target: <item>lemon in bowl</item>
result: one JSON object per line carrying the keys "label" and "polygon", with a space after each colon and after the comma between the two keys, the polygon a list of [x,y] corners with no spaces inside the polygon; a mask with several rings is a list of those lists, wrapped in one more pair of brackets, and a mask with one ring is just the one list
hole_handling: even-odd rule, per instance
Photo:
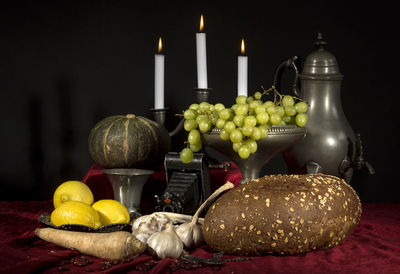
{"label": "lemon in bowl", "polygon": [[76,224],[83,225],[91,227],[95,229],[102,226],[98,212],[91,206],[83,202],[77,201],[71,201],[73,200],[64,202],[54,209],[50,217],[51,223],[57,226],[68,224]]}
{"label": "lemon in bowl", "polygon": [[110,199],[104,199],[98,201],[91,206],[99,213],[100,219],[103,225],[122,223],[129,223],[130,219],[130,216],[128,211],[126,207],[118,201]]}
{"label": "lemon in bowl", "polygon": [[66,181],[57,187],[53,195],[53,204],[55,209],[65,202],[70,201],[79,201],[84,203],[88,205],[92,205],[94,201],[93,195],[90,189],[87,185],[82,182],[78,181]]}

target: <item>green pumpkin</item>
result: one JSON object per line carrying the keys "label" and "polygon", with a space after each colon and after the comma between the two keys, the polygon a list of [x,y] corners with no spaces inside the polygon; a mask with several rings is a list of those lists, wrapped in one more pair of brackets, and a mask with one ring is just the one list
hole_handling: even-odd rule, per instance
{"label": "green pumpkin", "polygon": [[130,167],[139,168],[152,168],[163,161],[165,154],[170,150],[170,138],[168,133],[164,126],[143,117],[128,114],[127,116],[120,115],[108,117],[100,121],[94,126],[89,135],[88,141],[90,154],[94,162],[105,168],[126,168]]}

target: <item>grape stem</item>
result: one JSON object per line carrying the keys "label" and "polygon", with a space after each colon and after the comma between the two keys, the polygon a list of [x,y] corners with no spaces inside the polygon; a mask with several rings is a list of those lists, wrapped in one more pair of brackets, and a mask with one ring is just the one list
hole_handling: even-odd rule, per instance
{"label": "grape stem", "polygon": [[[264,86],[261,86],[262,91],[263,89],[262,95],[268,95],[270,91],[274,91],[274,104],[277,105],[281,104],[283,96],[282,94],[278,92],[278,91],[273,84],[268,90],[265,90]],[[293,96],[292,97],[296,100],[301,101],[307,103],[308,106],[310,104],[306,101],[300,98]],[[277,104],[277,96],[279,96],[279,101]]]}

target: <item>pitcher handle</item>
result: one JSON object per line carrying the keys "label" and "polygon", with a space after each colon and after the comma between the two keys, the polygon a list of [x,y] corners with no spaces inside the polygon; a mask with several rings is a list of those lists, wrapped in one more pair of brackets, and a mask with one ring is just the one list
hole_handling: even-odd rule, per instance
{"label": "pitcher handle", "polygon": [[298,69],[295,63],[298,57],[297,56],[293,56],[293,57],[286,60],[281,63],[276,69],[274,74],[273,85],[279,90],[281,78],[284,71],[285,70],[290,68],[293,69],[294,73],[295,73],[292,85],[292,90],[295,95],[295,96],[300,97],[300,94],[298,86],[298,82],[299,74]]}

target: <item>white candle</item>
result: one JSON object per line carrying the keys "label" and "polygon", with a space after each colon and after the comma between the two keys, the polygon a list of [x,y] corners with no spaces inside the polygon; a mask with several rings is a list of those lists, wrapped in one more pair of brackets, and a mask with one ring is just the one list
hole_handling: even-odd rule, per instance
{"label": "white candle", "polygon": [[[238,96],[243,95],[247,97],[248,95],[248,57],[243,55],[242,56],[238,56]],[[245,39],[242,39],[241,48],[241,53],[243,54],[245,53],[244,40]]]}
{"label": "white candle", "polygon": [[154,108],[157,109],[163,109],[164,107],[164,55],[160,54],[162,49],[162,43],[161,36],[159,39],[158,52],[155,56],[155,87]]}
{"label": "white candle", "polygon": [[207,77],[207,68],[206,47],[206,34],[202,32],[204,26],[203,15],[201,15],[200,24],[200,33],[196,33],[196,39],[197,61],[197,68],[198,84],[198,88],[208,88]]}

